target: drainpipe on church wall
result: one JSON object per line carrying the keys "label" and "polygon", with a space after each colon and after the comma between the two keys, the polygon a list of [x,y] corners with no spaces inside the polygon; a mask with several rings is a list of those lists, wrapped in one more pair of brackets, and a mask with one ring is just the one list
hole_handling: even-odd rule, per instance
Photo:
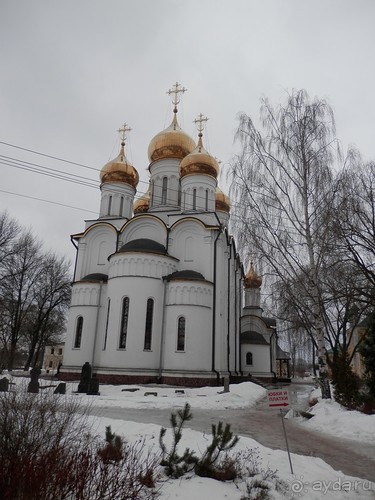
{"label": "drainpipe on church wall", "polygon": [[231,270],[230,266],[232,257],[232,248],[230,244],[229,246],[229,254],[227,262],[227,369],[229,373],[229,376],[231,376],[230,367],[230,280]]}
{"label": "drainpipe on church wall", "polygon": [[219,372],[215,368],[215,360],[216,338],[216,333],[215,328],[216,330],[216,278],[217,256],[217,242],[219,237],[221,233],[221,228],[220,228],[214,242],[214,252],[213,275],[213,292],[212,327],[212,371],[216,373],[217,379],[217,383],[220,384],[220,376]]}
{"label": "drainpipe on church wall", "polygon": [[158,383],[161,383],[162,379],[162,375],[164,362],[165,340],[165,314],[166,298],[167,282],[163,277],[163,282],[164,288],[163,292],[162,315],[161,328],[160,349],[159,368]]}
{"label": "drainpipe on church wall", "polygon": [[239,339],[238,334],[238,299],[237,294],[238,296],[237,277],[238,267],[236,261],[235,265],[234,282],[235,298],[235,302],[234,306],[235,312],[234,316],[235,324],[235,372],[238,377],[239,373],[237,369],[238,355],[238,351],[237,347]]}
{"label": "drainpipe on church wall", "polygon": [[72,243],[76,249],[75,262],[73,276],[73,284],[75,280],[77,266],[78,254],[78,245],[76,245],[72,236],[70,238]]}
{"label": "drainpipe on church wall", "polygon": [[92,364],[92,370],[94,370],[95,358],[95,353],[97,341],[98,330],[99,326],[98,327],[99,321],[99,315],[101,304],[101,299],[102,291],[103,281],[100,281],[99,286],[98,300],[96,318],[96,323],[94,335],[93,348],[92,357],[92,361],[91,366]]}

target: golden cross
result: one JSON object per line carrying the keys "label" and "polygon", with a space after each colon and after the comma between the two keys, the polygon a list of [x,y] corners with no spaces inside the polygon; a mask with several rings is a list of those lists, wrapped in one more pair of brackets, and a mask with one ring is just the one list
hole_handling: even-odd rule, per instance
{"label": "golden cross", "polygon": [[174,97],[172,98],[172,102],[176,109],[177,104],[181,101],[180,100],[177,94],[186,92],[187,89],[183,87],[177,81],[176,83],[172,88],[167,91],[167,94],[170,95],[174,94]]}
{"label": "golden cross", "polygon": [[193,122],[197,125],[198,133],[199,131],[200,135],[204,128],[203,123],[204,122],[206,122],[210,119],[208,118],[203,116],[201,112],[200,114]]}
{"label": "golden cross", "polygon": [[125,145],[126,136],[126,132],[130,132],[132,130],[125,122],[122,127],[118,129],[119,134],[120,132],[121,144],[124,145]]}

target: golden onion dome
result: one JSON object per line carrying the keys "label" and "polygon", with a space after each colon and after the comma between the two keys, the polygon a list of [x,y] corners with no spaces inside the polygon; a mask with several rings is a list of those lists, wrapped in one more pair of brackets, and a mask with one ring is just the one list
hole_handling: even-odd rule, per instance
{"label": "golden onion dome", "polygon": [[101,183],[115,182],[119,182],[128,184],[135,188],[139,181],[139,176],[137,170],[131,164],[127,159],[125,155],[124,148],[125,143],[123,141],[121,144],[121,149],[119,155],[114,159],[108,162],[102,169],[100,173],[100,177]]}
{"label": "golden onion dome", "polygon": [[215,198],[215,210],[217,211],[230,212],[231,205],[230,198],[226,195],[223,193],[221,189],[217,187],[216,189]]}
{"label": "golden onion dome", "polygon": [[188,175],[193,174],[202,174],[209,175],[215,178],[217,178],[219,171],[219,165],[215,158],[208,153],[203,147],[202,140],[202,134],[200,133],[197,147],[188,155],[181,161],[180,166],[180,174],[181,178]]}
{"label": "golden onion dome", "polygon": [[148,188],[147,192],[141,197],[134,201],[133,208],[133,210],[135,214],[139,213],[143,213],[147,212],[149,208],[150,196],[150,188]]}
{"label": "golden onion dome", "polygon": [[156,135],[150,142],[148,149],[148,156],[150,163],[165,158],[174,158],[181,159],[193,151],[195,147],[195,142],[189,135],[182,130],[177,121],[176,112],[177,114],[177,109],[175,108],[174,113],[174,117],[170,126]]}
{"label": "golden onion dome", "polygon": [[256,273],[254,269],[253,262],[251,262],[249,271],[248,272],[245,277],[244,283],[244,287],[247,288],[259,288],[262,284],[262,278]]}

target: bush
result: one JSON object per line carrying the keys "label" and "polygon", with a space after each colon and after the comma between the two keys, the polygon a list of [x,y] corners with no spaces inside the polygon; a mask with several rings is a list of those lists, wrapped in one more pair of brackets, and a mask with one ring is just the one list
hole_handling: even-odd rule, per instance
{"label": "bush", "polygon": [[332,383],[334,387],[336,401],[341,404],[351,409],[358,409],[363,401],[360,392],[360,381],[358,376],[353,371],[350,365],[348,352],[340,351],[334,354],[332,366]]}
{"label": "bush", "polygon": [[2,500],[33,500],[37,499],[50,500],[99,500],[106,499],[121,500],[152,499],[157,495],[154,489],[157,476],[157,465],[159,458],[146,449],[144,441],[140,440],[132,444],[121,444],[121,457],[102,452],[119,441],[117,436],[109,434],[114,437],[103,446],[102,441],[90,434],[87,419],[87,409],[80,408],[78,400],[43,392],[36,394],[9,392],[0,394],[0,491]]}

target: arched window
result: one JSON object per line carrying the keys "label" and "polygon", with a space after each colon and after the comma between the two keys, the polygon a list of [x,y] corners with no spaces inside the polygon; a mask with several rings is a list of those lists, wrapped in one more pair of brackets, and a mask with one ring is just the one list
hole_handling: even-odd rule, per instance
{"label": "arched window", "polygon": [[168,179],[167,177],[163,177],[162,184],[162,191],[161,204],[164,205],[167,203],[167,195]]}
{"label": "arched window", "polygon": [[119,345],[119,349],[125,349],[126,347],[127,333],[128,326],[129,308],[129,297],[125,297],[122,302],[121,323],[120,332]]}
{"label": "arched window", "polygon": [[205,191],[205,210],[208,211],[208,199],[209,191],[207,188]]}
{"label": "arched window", "polygon": [[247,352],[246,355],[246,365],[253,365],[253,354],[251,352]]}
{"label": "arched window", "polygon": [[108,215],[111,215],[112,203],[112,197],[110,194],[109,198],[108,207]]}
{"label": "arched window", "polygon": [[197,195],[197,191],[194,187],[193,192],[193,210],[196,210],[196,201]]}
{"label": "arched window", "polygon": [[109,298],[108,297],[107,308],[107,314],[106,321],[105,332],[104,343],[103,350],[107,349],[106,348],[107,341],[108,327],[109,320],[110,308],[110,302],[111,302]]}
{"label": "arched window", "polygon": [[81,347],[81,343],[83,326],[83,318],[84,317],[80,316],[77,318],[76,327],[74,344],[74,348],[78,348],[77,349]]}
{"label": "arched window", "polygon": [[146,315],[145,330],[144,346],[144,350],[151,350],[152,330],[153,316],[154,300],[150,298],[147,301]]}
{"label": "arched window", "polygon": [[179,317],[178,321],[177,340],[177,351],[185,351],[185,332],[186,322],[185,317]]}
{"label": "arched window", "polygon": [[120,204],[119,215],[122,216],[123,214],[124,202],[124,198],[122,195],[120,199]]}

